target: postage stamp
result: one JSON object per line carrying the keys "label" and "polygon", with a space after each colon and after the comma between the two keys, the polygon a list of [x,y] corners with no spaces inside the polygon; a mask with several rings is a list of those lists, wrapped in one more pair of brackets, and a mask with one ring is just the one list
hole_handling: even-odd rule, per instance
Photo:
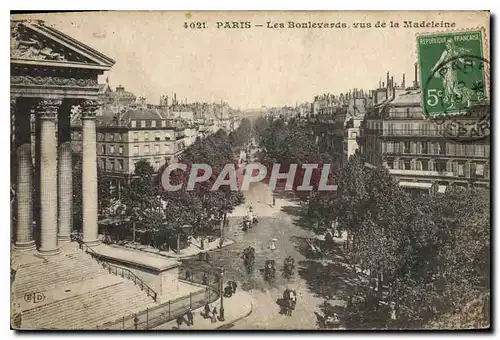
{"label": "postage stamp", "polygon": [[466,114],[473,106],[486,101],[488,97],[488,62],[486,58],[483,31],[479,29],[465,31],[417,35],[417,40],[419,67],[423,88],[421,97],[424,114],[429,118]]}

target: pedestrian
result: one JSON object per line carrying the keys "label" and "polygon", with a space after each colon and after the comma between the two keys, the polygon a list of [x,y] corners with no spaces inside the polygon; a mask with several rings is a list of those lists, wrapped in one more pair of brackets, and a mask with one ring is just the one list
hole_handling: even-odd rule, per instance
{"label": "pedestrian", "polygon": [[235,293],[237,288],[237,283],[234,281],[231,282],[232,288],[233,293]]}
{"label": "pedestrian", "polygon": [[176,320],[176,321],[178,328],[179,330],[180,328],[180,327],[184,321],[184,320],[183,316],[178,316]]}
{"label": "pedestrian", "polygon": [[209,263],[211,258],[210,259],[210,255],[207,253],[205,253],[205,259],[207,263]]}
{"label": "pedestrian", "polygon": [[191,273],[189,269],[186,269],[186,279],[187,281],[191,281]]}
{"label": "pedestrian", "polygon": [[134,319],[134,327],[136,331],[138,328],[139,318],[138,320],[137,314],[135,314]]}
{"label": "pedestrian", "polygon": [[208,284],[208,279],[205,273],[204,272],[202,280],[202,284],[207,286]]}
{"label": "pedestrian", "polygon": [[188,324],[190,325],[194,325],[193,316],[193,312],[192,314],[191,310],[189,310],[186,315],[187,316]]}
{"label": "pedestrian", "polygon": [[212,312],[212,323],[215,323],[217,320],[217,310],[215,306]]}
{"label": "pedestrian", "polygon": [[206,319],[210,317],[210,307],[208,303],[207,302],[204,308],[204,319]]}

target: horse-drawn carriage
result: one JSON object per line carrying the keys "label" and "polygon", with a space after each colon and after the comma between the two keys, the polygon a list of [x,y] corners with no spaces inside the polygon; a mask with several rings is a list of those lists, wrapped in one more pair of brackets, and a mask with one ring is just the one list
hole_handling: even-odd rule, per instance
{"label": "horse-drawn carriage", "polygon": [[293,258],[290,256],[284,260],[284,262],[283,271],[285,275],[286,276],[290,276],[293,274],[295,262],[294,258]]}
{"label": "horse-drawn carriage", "polygon": [[250,268],[253,266],[255,259],[255,250],[253,247],[249,246],[243,252],[242,258],[243,258],[244,263],[245,267]]}
{"label": "horse-drawn carriage", "polygon": [[243,219],[243,228],[242,226],[243,231],[247,231],[252,225],[253,224],[257,223],[258,221],[257,217],[254,215],[252,207],[250,206],[247,214]]}
{"label": "horse-drawn carriage", "polygon": [[275,277],[276,271],[276,265],[274,260],[266,260],[264,270],[264,276],[266,280],[268,280]]}
{"label": "horse-drawn carriage", "polygon": [[297,300],[297,295],[295,290],[292,290],[287,288],[284,292],[283,295],[283,304],[282,306],[286,315],[291,316],[293,310],[295,309]]}

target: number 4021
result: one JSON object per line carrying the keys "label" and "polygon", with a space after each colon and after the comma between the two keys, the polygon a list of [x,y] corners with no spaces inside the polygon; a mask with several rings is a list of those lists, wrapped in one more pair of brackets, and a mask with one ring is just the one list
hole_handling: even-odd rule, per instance
{"label": "number 4021", "polygon": [[206,22],[186,22],[185,21],[184,26],[187,30],[188,28],[193,29],[202,29],[207,28]]}

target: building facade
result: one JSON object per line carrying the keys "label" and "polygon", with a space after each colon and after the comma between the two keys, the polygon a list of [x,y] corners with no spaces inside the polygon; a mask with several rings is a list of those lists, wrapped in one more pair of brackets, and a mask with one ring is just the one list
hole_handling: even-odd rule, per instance
{"label": "building facade", "polygon": [[[111,189],[119,188],[124,181],[128,181],[134,172],[136,163],[140,160],[147,160],[157,172],[166,162],[170,162],[177,158],[187,146],[190,141],[185,133],[191,129],[182,121],[163,117],[161,110],[136,105],[132,105],[127,109],[114,115],[104,115],[97,117],[97,165],[101,175],[109,179]],[[74,150],[78,151],[81,146],[81,128],[78,123],[72,125],[72,139],[74,143]],[[193,135],[188,137],[192,139]]]}
{"label": "building facade", "polygon": [[[420,190],[444,192],[449,185],[469,186],[473,185],[488,187],[490,180],[490,138],[467,139],[453,138],[444,131],[450,126],[425,118],[420,102],[421,98],[421,90],[416,77],[412,87],[404,88],[404,80],[399,88],[390,77],[385,90],[387,96],[381,95],[374,106],[368,110],[361,125],[360,150],[368,166],[384,166],[398,179],[401,186],[413,190]],[[461,116],[456,118],[457,123],[469,124],[476,120],[478,116],[489,110],[489,106],[483,106],[479,111],[468,116]],[[377,93],[384,92],[377,89]]]}

